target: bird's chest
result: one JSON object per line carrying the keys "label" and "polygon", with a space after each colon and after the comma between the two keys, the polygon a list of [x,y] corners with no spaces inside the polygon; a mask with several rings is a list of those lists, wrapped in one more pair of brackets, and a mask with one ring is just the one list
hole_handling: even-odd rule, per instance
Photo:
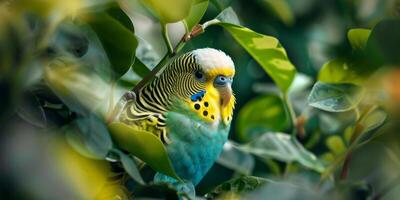
{"label": "bird's chest", "polygon": [[167,127],[172,143],[166,147],[175,170],[182,179],[190,180],[195,184],[197,184],[213,164],[218,157],[227,138],[229,130],[229,126],[221,125],[217,127],[213,126],[206,122],[202,121],[197,118],[191,118],[186,115],[178,113],[169,113],[167,119],[169,123]]}
{"label": "bird's chest", "polygon": [[185,179],[190,180],[196,185],[211,167],[218,157],[226,140],[225,138],[218,137],[212,138],[203,136],[201,137],[196,137],[192,139],[188,140],[182,140],[174,138],[170,139],[175,141],[167,147],[168,152],[171,159],[173,163],[175,169],[180,176]]}

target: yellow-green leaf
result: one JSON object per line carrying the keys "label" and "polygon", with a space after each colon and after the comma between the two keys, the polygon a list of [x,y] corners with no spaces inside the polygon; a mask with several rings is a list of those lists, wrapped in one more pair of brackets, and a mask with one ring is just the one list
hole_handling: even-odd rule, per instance
{"label": "yellow-green leaf", "polygon": [[367,76],[365,76],[357,72],[355,69],[356,68],[355,63],[348,62],[344,59],[335,59],[330,61],[329,61],[323,65],[318,75],[318,80],[322,82],[329,83],[351,83],[355,84],[360,85],[367,79]]}
{"label": "yellow-green leaf", "polygon": [[326,145],[330,150],[333,154],[337,156],[340,155],[345,152],[347,148],[346,147],[343,140],[340,136],[334,135],[335,136],[328,137],[326,140]]}
{"label": "yellow-green leaf", "polygon": [[251,30],[247,28],[233,24],[221,22],[217,24],[225,28],[242,47],[257,61],[275,82],[282,92],[286,92],[294,79],[296,72],[296,70],[292,63],[289,60],[285,51],[282,47],[279,42],[276,38],[258,33]]}
{"label": "yellow-green leaf", "polygon": [[174,178],[181,180],[180,179],[174,170],[165,148],[163,144],[156,136],[149,132],[137,130],[122,123],[115,122],[109,125],[109,129],[112,136],[114,142],[121,148],[127,151],[142,160],[155,170],[162,173]]}
{"label": "yellow-green leaf", "polygon": [[251,100],[241,109],[238,115],[237,126],[238,133],[240,139],[244,141],[248,141],[258,133],[259,134],[263,133],[267,130],[272,131],[282,131],[286,129],[288,125],[288,123],[282,101],[278,96],[274,95],[266,95]]}
{"label": "yellow-green leaf", "polygon": [[387,119],[388,115],[383,109],[379,108],[370,113],[363,119],[361,123],[364,128],[361,136],[359,139],[359,143],[362,142],[369,140],[374,137],[378,134],[377,130],[382,126]]}
{"label": "yellow-green leaf", "polygon": [[165,24],[168,23],[173,23],[182,20],[189,15],[190,10],[192,6],[193,0],[167,0],[169,1],[163,0],[141,0],[142,3],[147,7],[158,17],[161,22]]}
{"label": "yellow-green leaf", "polygon": [[287,25],[291,25],[293,24],[295,19],[291,9],[287,1],[285,0],[264,0],[266,6],[271,10],[273,14],[277,17],[284,23]]}
{"label": "yellow-green leaf", "polygon": [[209,1],[207,0],[197,0],[193,4],[189,14],[185,19],[186,24],[188,29],[191,30],[194,26],[198,24],[205,13],[208,7]]}
{"label": "yellow-green leaf", "polygon": [[360,49],[364,49],[368,40],[371,30],[367,29],[350,29],[347,34],[348,39],[351,45],[354,50]]}
{"label": "yellow-green leaf", "polygon": [[296,72],[295,68],[288,58],[286,52],[277,39],[271,36],[264,35],[253,31],[247,28],[238,25],[239,21],[235,13],[231,7],[229,7],[224,10],[214,19],[203,24],[204,29],[211,25],[219,25],[226,29],[239,44],[257,61],[274,81],[281,91],[285,93],[287,91],[294,79]]}

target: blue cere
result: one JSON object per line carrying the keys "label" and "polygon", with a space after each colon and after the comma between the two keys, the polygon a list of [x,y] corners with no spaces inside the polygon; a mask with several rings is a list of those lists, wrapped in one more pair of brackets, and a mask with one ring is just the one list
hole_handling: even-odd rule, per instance
{"label": "blue cere", "polygon": [[192,99],[190,100],[194,102],[198,100],[199,100],[204,97],[204,96],[206,92],[205,90],[201,90],[203,91],[199,91],[199,92],[195,94],[190,97]]}

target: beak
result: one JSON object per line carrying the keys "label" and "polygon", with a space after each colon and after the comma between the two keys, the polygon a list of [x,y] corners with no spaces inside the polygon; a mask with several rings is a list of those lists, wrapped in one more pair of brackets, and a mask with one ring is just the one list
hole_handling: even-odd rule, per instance
{"label": "beak", "polygon": [[232,92],[231,85],[232,79],[222,75],[220,75],[216,77],[214,81],[214,86],[216,87],[220,94],[220,99],[222,107],[225,107],[230,101],[232,96]]}
{"label": "beak", "polygon": [[220,88],[218,88],[220,95],[221,106],[223,107],[227,106],[230,101],[232,97],[232,92],[231,85],[229,84],[224,87]]}

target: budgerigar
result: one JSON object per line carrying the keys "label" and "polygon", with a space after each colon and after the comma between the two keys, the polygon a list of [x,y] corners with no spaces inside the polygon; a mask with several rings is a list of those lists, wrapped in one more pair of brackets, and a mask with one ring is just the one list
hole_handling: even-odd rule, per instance
{"label": "budgerigar", "polygon": [[155,78],[136,93],[134,98],[128,101],[118,116],[117,120],[136,128],[149,131],[157,135],[165,145],[171,161],[176,172],[187,184],[183,184],[172,178],[160,173],[155,174],[154,182],[167,182],[173,185],[179,190],[185,192],[194,192],[194,188],[208,171],[221,153],[223,146],[227,139],[230,128],[235,101],[231,86],[235,70],[233,60],[222,51],[210,48],[204,48],[195,50],[180,56],[173,61]]}

